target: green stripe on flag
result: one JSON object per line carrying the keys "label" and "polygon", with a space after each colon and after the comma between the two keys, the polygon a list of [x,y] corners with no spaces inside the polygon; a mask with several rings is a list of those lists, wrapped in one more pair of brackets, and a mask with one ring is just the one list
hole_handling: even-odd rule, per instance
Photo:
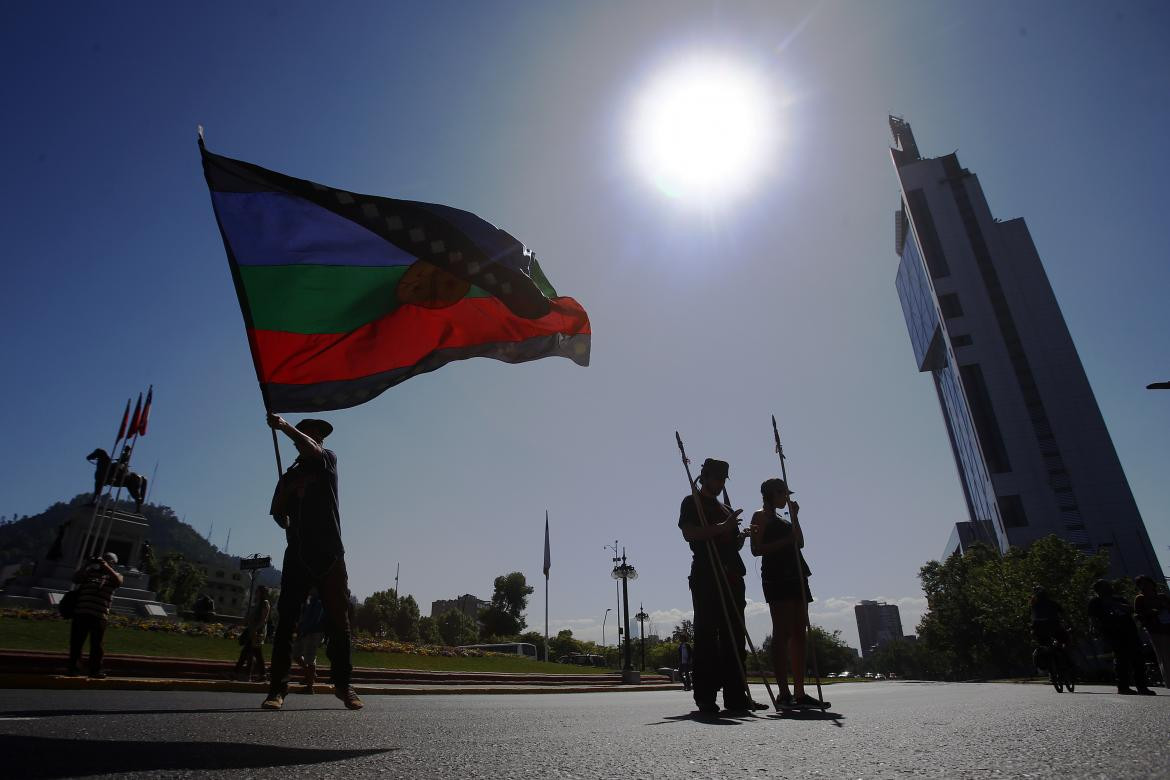
{"label": "green stripe on flag", "polygon": [[[397,284],[410,266],[334,266],[297,264],[278,266],[240,266],[239,270],[255,328],[301,334],[345,333],[385,316],[398,307]],[[490,297],[489,293],[473,285],[465,298]]]}

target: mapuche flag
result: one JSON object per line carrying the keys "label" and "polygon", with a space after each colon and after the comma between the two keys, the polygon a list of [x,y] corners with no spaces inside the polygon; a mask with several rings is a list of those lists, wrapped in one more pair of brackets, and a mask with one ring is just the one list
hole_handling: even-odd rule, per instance
{"label": "mapuche flag", "polygon": [[473,214],[447,206],[359,194],[292,177],[208,152],[200,141],[203,165],[248,333],[254,364],[270,412],[321,411],[356,406],[413,376],[435,370],[454,360],[486,356],[514,364],[551,356],[567,357],[582,366],[588,365],[591,329],[587,314],[574,299],[557,295],[534,257],[517,239]]}

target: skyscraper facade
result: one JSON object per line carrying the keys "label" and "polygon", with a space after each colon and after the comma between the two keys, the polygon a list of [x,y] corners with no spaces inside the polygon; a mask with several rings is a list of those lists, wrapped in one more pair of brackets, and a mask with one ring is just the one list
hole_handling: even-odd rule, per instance
{"label": "skyscraper facade", "polygon": [[895,250],[900,259],[896,283],[917,367],[932,376],[967,505],[970,525],[964,532],[1004,551],[1054,533],[1088,553],[1107,550],[1113,576],[1160,573],[1158,563],[1135,501],[1049,281],[1023,218],[1001,221],[993,217],[976,176],[960,165],[956,154],[923,159],[908,123],[891,115],[892,159],[900,184],[901,204],[895,215]]}
{"label": "skyscraper facade", "polygon": [[855,606],[855,611],[862,656],[867,657],[880,647],[890,641],[903,639],[902,627],[899,606],[870,600],[863,600]]}

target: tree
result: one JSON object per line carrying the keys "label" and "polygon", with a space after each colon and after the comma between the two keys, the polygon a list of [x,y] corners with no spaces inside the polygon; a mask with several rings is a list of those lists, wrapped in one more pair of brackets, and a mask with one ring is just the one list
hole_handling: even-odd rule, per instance
{"label": "tree", "polygon": [[150,587],[161,602],[174,604],[180,611],[190,608],[205,580],[205,576],[199,568],[188,562],[178,553],[169,553],[159,561],[152,556],[146,567],[146,573],[150,574]]}
{"label": "tree", "polygon": [[412,595],[408,595],[398,600],[397,607],[393,622],[394,631],[399,641],[415,643],[419,642],[420,633],[419,628],[420,615],[418,606]]}
{"label": "tree", "polygon": [[437,621],[429,616],[421,616],[418,621],[419,640],[421,644],[434,645],[439,645],[443,643],[442,637],[438,629]]}
{"label": "tree", "polygon": [[675,626],[671,634],[671,638],[675,643],[692,642],[694,635],[694,630],[693,621],[685,619]]}
{"label": "tree", "polygon": [[962,555],[953,555],[946,562],[929,561],[919,573],[929,606],[918,628],[919,644],[915,657],[920,675],[933,679],[966,679],[1023,674],[1032,671],[1029,602],[1034,587],[1042,586],[1060,603],[1073,632],[1083,634],[1087,620],[1084,607],[1091,583],[1105,574],[1108,567],[1108,555],[1102,551],[1090,557],[1054,535],[1039,540],[1026,548],[1013,548],[1002,557],[988,547],[976,545]]}
{"label": "tree", "polygon": [[398,611],[398,599],[395,591],[391,589],[383,591],[376,592],[367,597],[357,610],[355,618],[355,622],[358,628],[376,637],[393,639],[398,637],[395,631],[395,622]]}
{"label": "tree", "polygon": [[483,634],[499,636],[510,636],[522,632],[527,626],[523,613],[527,606],[528,596],[534,592],[534,588],[528,585],[522,572],[513,572],[495,578],[493,594],[490,605],[480,613],[480,620],[483,625]]}
{"label": "tree", "polygon": [[557,633],[556,637],[550,637],[549,642],[549,648],[550,660],[556,661],[563,657],[568,655],[583,652],[582,644],[577,640],[573,638],[572,631],[568,629],[563,629]]}
{"label": "tree", "polygon": [[476,622],[457,609],[451,609],[441,615],[438,619],[438,629],[444,643],[449,646],[456,646],[476,643],[478,639],[478,633]]}

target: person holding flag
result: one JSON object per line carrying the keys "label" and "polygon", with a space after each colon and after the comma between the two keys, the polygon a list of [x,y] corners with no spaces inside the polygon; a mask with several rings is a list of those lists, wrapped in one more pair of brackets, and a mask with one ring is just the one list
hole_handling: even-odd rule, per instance
{"label": "person holding flag", "polygon": [[269,427],[291,438],[299,456],[280,478],[272,500],[271,515],[286,530],[287,544],[282,566],[281,588],[278,604],[279,619],[273,641],[270,669],[270,686],[262,708],[279,711],[288,692],[292,653],[292,637],[310,589],[316,588],[325,611],[329,628],[328,654],[335,695],[350,709],[361,709],[363,704],[350,683],[352,671],[348,578],[341,536],[338,497],[337,457],[334,452],[323,447],[323,441],[334,429],[324,420],[308,418],[300,421],[295,427],[278,415],[270,413],[267,419]]}

